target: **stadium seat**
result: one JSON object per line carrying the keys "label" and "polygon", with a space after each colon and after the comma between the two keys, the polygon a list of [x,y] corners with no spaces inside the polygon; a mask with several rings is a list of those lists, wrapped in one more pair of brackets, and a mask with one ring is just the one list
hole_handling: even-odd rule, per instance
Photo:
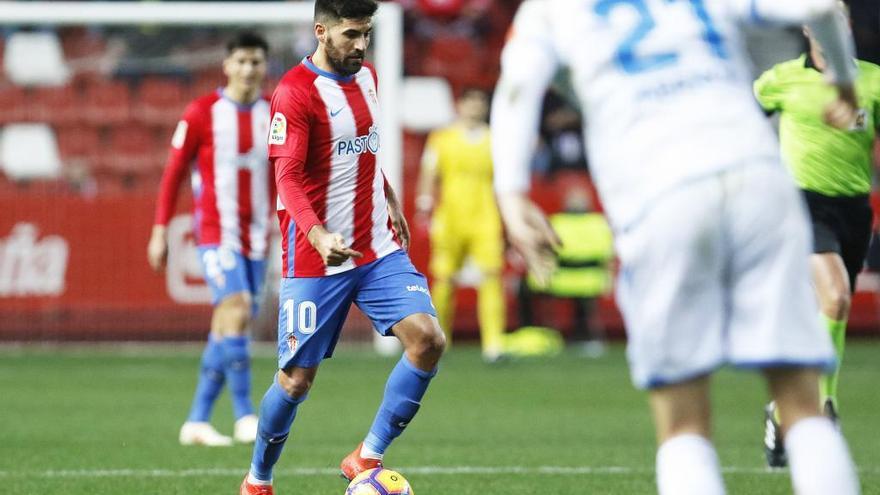
{"label": "stadium seat", "polygon": [[3,62],[4,70],[10,80],[17,84],[24,85],[62,85],[67,83],[71,77],[71,73],[65,62],[59,38],[54,32],[47,31],[31,32],[18,31],[10,35],[6,42]]}
{"label": "stadium seat", "polygon": [[161,78],[147,78],[142,81],[137,96],[133,117],[146,124],[164,124],[179,120],[187,103],[187,91],[185,85],[177,79]]}
{"label": "stadium seat", "polygon": [[118,124],[129,120],[131,113],[131,92],[129,87],[125,82],[110,80],[95,80],[86,86],[84,97],[85,108],[83,114],[87,121],[94,124]]}
{"label": "stadium seat", "polygon": [[214,91],[225,84],[224,76],[218,70],[210,70],[197,73],[194,80],[190,87],[190,99],[198,98]]}
{"label": "stadium seat", "polygon": [[25,102],[27,101],[27,93],[25,89],[6,81],[0,81],[0,125],[15,122],[20,122],[26,120],[27,115]]}
{"label": "stadium seat", "polygon": [[99,170],[124,175],[147,175],[156,174],[162,168],[167,146],[158,147],[156,135],[152,128],[136,124],[114,126],[109,129],[109,138],[105,149],[99,161]]}
{"label": "stadium seat", "polygon": [[81,104],[82,100],[80,93],[71,85],[36,88],[32,93],[31,97],[27,100],[31,102],[28,109],[28,119],[48,123],[54,125],[64,125],[76,123],[83,119]]}
{"label": "stadium seat", "polygon": [[62,161],[65,166],[76,163],[81,163],[90,168],[97,168],[102,153],[101,136],[99,129],[93,126],[81,125],[67,126],[58,128],[57,133],[58,145]]}
{"label": "stadium seat", "polygon": [[416,132],[426,132],[450,123],[455,118],[452,92],[450,86],[446,80],[438,77],[408,77],[403,80],[402,91],[402,126],[408,130]]}
{"label": "stadium seat", "polygon": [[480,72],[484,63],[482,50],[471,40],[465,37],[454,37],[448,36],[432,40],[422,66],[425,75],[442,77],[448,80],[454,85],[457,78],[468,78]]}
{"label": "stadium seat", "polygon": [[4,126],[0,132],[0,165],[7,176],[15,180],[39,179],[44,178],[56,178],[60,175],[61,165],[56,138],[54,133],[48,125],[36,123],[21,123]]}

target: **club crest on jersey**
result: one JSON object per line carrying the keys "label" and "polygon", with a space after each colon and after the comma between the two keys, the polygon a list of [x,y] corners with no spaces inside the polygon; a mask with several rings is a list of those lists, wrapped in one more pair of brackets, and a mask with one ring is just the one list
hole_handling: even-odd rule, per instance
{"label": "club crest on jersey", "polygon": [[276,112],[273,116],[271,123],[269,135],[269,144],[282,145],[286,143],[286,127],[287,125],[285,116],[281,112]]}
{"label": "club crest on jersey", "polygon": [[347,140],[341,140],[337,143],[336,150],[336,155],[350,155],[352,154],[359,155],[369,151],[375,155],[379,149],[379,133],[375,124],[369,130],[368,134],[360,136]]}
{"label": "club crest on jersey", "polygon": [[867,130],[867,122],[868,118],[866,110],[862,108],[860,108],[857,113],[856,118],[850,128],[851,131],[863,131]]}

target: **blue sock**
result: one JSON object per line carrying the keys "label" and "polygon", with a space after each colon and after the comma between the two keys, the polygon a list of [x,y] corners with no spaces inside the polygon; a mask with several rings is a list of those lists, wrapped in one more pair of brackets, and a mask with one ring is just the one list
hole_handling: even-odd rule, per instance
{"label": "blue sock", "polygon": [[229,389],[235,418],[239,420],[242,416],[253,414],[254,409],[250,398],[251,384],[251,363],[249,351],[249,338],[245,335],[235,337],[225,337],[222,341],[225,357],[224,364],[225,374]]}
{"label": "blue sock", "polygon": [[299,398],[292,398],[282,389],[275,378],[272,385],[265,394],[261,403],[259,417],[258,434],[255,442],[250,473],[257,479],[263,481],[271,481],[273,468],[280,456],[284,445],[288,437],[291,426],[295,417],[298,405],[307,398],[307,394]]}
{"label": "blue sock", "polygon": [[199,378],[190,412],[187,420],[194,422],[208,422],[213,406],[222,389],[224,382],[224,356],[223,347],[220,341],[210,336],[202,355]]}
{"label": "blue sock", "polygon": [[383,454],[392,441],[400,435],[419,409],[421,400],[424,395],[431,380],[436,373],[436,369],[430,372],[421,370],[414,366],[404,355],[392,371],[387,382],[382,403],[366,438],[363,443],[367,449],[376,453]]}

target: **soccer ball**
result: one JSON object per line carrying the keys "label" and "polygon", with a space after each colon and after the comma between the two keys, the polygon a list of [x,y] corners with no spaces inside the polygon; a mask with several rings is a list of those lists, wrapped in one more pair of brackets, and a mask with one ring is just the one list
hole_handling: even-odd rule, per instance
{"label": "soccer ball", "polygon": [[346,490],[345,495],[415,495],[407,480],[399,473],[392,470],[381,468],[375,468],[363,472],[356,476],[351,482]]}

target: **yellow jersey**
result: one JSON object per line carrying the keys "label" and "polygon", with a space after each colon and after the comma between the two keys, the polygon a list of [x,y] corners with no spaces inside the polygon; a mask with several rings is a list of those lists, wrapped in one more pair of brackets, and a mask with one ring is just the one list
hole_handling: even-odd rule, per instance
{"label": "yellow jersey", "polygon": [[436,172],[440,182],[440,192],[435,215],[444,216],[451,222],[479,217],[482,223],[492,220],[500,221],[494,197],[490,134],[488,125],[483,125],[475,129],[467,129],[459,124],[431,132],[426,143],[426,151],[434,154],[436,161]]}

